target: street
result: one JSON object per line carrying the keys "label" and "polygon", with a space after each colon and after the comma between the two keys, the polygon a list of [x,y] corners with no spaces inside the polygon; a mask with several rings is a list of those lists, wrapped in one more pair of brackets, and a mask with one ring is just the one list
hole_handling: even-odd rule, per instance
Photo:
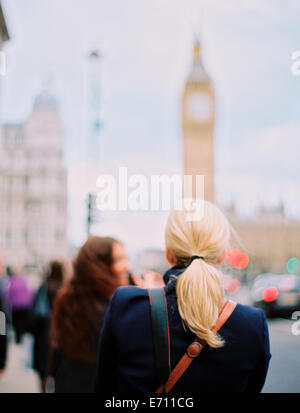
{"label": "street", "polygon": [[293,321],[281,319],[269,320],[268,325],[269,323],[270,344],[272,357],[270,363],[268,375],[263,391],[265,393],[272,393],[276,392],[289,393],[300,393],[300,380],[299,376],[300,366],[300,358],[299,354],[300,346],[300,336],[292,335],[291,328]]}
{"label": "street", "polygon": [[[299,377],[300,365],[300,357],[299,353],[300,347],[300,335],[296,336],[292,334],[291,328],[294,321],[288,319],[278,318],[268,319],[270,342],[270,346],[272,357],[270,361],[268,374],[262,393],[300,393],[300,381]],[[231,297],[234,301],[242,303],[242,304],[251,305],[248,288],[243,286],[235,296]]]}
{"label": "street", "polygon": [[5,374],[0,375],[0,393],[39,393],[39,380],[37,374],[29,367],[30,361],[31,343],[29,338],[27,335],[22,344],[18,345],[14,343],[9,345],[8,359]]}

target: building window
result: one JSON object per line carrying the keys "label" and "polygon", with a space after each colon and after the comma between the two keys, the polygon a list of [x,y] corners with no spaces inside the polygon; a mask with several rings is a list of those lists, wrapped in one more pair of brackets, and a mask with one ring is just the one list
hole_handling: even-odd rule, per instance
{"label": "building window", "polygon": [[26,200],[24,203],[24,209],[25,213],[30,212],[36,213],[39,212],[40,208],[40,202],[35,200]]}
{"label": "building window", "polygon": [[33,157],[32,155],[32,151],[30,150],[29,149],[26,153],[26,158],[29,163]]}
{"label": "building window", "polygon": [[57,231],[56,229],[56,232],[55,237],[57,241],[59,241],[63,239],[63,231],[62,231],[58,229]]}
{"label": "building window", "polygon": [[65,202],[63,201],[56,201],[56,209],[58,213],[64,213],[65,209]]}
{"label": "building window", "polygon": [[13,176],[9,175],[7,178],[7,180],[8,190],[11,191],[13,187]]}
{"label": "building window", "polygon": [[12,209],[12,203],[11,199],[8,199],[7,202],[6,206],[7,204],[7,212],[10,213]]}
{"label": "building window", "polygon": [[7,245],[8,244],[10,243],[11,239],[11,231],[12,230],[8,229],[6,231],[5,237]]}
{"label": "building window", "polygon": [[28,242],[28,230],[26,229],[24,229],[23,234],[23,239],[25,244],[29,243]]}
{"label": "building window", "polygon": [[16,135],[15,139],[15,143],[18,145],[23,143],[23,135],[22,130],[19,130],[17,134]]}
{"label": "building window", "polygon": [[42,186],[43,185],[45,186],[47,182],[47,170],[44,168],[43,167],[40,171],[40,177],[42,182]]}
{"label": "building window", "polygon": [[29,186],[29,177],[30,176],[26,175],[24,177],[24,184],[25,190],[27,190]]}

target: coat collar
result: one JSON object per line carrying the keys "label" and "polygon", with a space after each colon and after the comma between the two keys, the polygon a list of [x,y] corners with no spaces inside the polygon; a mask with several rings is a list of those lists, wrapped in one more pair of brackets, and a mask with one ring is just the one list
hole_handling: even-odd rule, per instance
{"label": "coat collar", "polygon": [[173,267],[166,271],[163,277],[165,284],[166,284],[165,289],[166,294],[175,292],[176,288],[177,279],[180,275],[186,268],[187,267],[183,266],[178,265]]}

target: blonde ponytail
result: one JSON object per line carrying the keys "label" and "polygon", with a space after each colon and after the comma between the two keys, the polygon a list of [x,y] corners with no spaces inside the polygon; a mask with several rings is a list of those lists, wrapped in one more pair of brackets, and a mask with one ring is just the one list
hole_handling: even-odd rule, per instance
{"label": "blonde ponytail", "polygon": [[218,318],[219,309],[224,298],[224,291],[221,278],[216,268],[200,259],[196,259],[191,264],[180,276],[177,283],[176,289],[179,313],[182,319],[189,329],[199,337],[203,339],[208,343],[210,347],[217,348],[223,346],[223,341],[218,335],[214,334],[211,330]]}
{"label": "blonde ponytail", "polygon": [[[204,200],[203,217],[197,221],[187,221],[186,216],[187,211],[174,209],[170,214],[167,224],[165,236],[167,249],[171,251],[176,258],[177,263],[186,262],[191,264],[187,268],[178,278],[176,289],[179,314],[187,327],[195,334],[206,341],[210,347],[215,348],[223,346],[224,342],[220,336],[211,331],[217,321],[220,308],[224,299],[224,290],[221,275],[216,267],[217,261],[229,246],[230,232],[230,224],[220,210],[214,205]],[[202,256],[204,259],[194,259],[191,263],[190,258],[194,255]]]}

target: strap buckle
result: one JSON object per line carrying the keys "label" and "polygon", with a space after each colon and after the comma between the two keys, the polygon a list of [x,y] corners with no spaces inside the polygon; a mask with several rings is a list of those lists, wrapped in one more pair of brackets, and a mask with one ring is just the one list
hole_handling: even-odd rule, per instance
{"label": "strap buckle", "polygon": [[193,341],[188,347],[186,351],[187,355],[192,359],[196,358],[200,353],[202,351],[203,347],[201,343],[197,341]]}

